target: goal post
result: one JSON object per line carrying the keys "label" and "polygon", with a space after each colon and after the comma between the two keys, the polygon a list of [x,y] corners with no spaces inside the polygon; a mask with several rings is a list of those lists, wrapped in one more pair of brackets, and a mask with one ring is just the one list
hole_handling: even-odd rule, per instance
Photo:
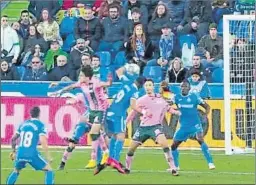
{"label": "goal post", "polygon": [[255,43],[255,15],[224,15],[223,20],[223,47],[224,57],[224,107],[225,113],[224,117],[225,127],[225,154],[230,155],[236,153],[243,153],[254,152],[255,140],[255,82],[253,73],[253,69],[255,66],[256,50]]}

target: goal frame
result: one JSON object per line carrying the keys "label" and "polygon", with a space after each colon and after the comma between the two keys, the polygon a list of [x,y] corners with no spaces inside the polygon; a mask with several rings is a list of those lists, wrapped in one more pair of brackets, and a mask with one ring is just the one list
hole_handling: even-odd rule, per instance
{"label": "goal frame", "polygon": [[229,60],[230,60],[229,39],[229,35],[230,31],[229,26],[229,21],[255,21],[255,15],[224,15],[223,18],[223,44],[224,64],[224,110],[226,110],[224,114],[225,132],[225,154],[227,155],[231,155],[233,154],[232,143],[232,136],[231,132],[232,128],[231,123],[231,117],[230,113],[231,107],[231,102],[230,73],[230,64]]}

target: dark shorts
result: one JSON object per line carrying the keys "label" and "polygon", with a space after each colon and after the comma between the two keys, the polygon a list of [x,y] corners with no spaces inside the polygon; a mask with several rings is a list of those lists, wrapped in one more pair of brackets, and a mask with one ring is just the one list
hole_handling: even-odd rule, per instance
{"label": "dark shorts", "polygon": [[104,124],[106,115],[106,111],[100,111],[90,110],[89,115],[89,122],[92,124]]}
{"label": "dark shorts", "polygon": [[143,144],[146,140],[151,139],[153,139],[156,143],[156,139],[159,135],[163,134],[163,126],[161,125],[153,125],[155,126],[150,126],[140,127],[138,128],[133,136],[133,141],[135,141],[141,144]]}

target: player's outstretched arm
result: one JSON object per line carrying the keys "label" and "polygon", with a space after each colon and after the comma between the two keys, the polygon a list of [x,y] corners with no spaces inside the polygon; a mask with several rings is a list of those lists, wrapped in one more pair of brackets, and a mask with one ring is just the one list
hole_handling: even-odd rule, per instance
{"label": "player's outstretched arm", "polygon": [[16,146],[17,140],[20,136],[20,135],[21,134],[17,133],[12,137],[11,142],[12,152],[10,154],[10,159],[13,160],[15,159],[16,150]]}
{"label": "player's outstretched arm", "polygon": [[40,142],[42,146],[43,150],[44,151],[48,161],[51,162],[52,161],[52,157],[50,155],[48,147],[48,141],[46,135],[40,135]]}
{"label": "player's outstretched arm", "polygon": [[120,79],[123,75],[125,70],[125,68],[124,67],[120,67],[120,68],[116,70],[117,77]]}
{"label": "player's outstretched arm", "polygon": [[209,104],[208,104],[205,102],[201,103],[200,106],[202,106],[205,110],[206,115],[208,115],[210,112],[210,108]]}
{"label": "player's outstretched arm", "polygon": [[112,85],[113,79],[112,75],[110,73],[107,78],[108,81],[106,82],[100,82],[100,86],[104,87],[108,87]]}
{"label": "player's outstretched arm", "polygon": [[172,114],[174,114],[180,116],[181,114],[181,112],[177,110],[176,110],[170,106],[168,108],[168,112]]}
{"label": "player's outstretched arm", "polygon": [[63,93],[66,92],[67,92],[77,87],[77,86],[76,82],[75,84],[72,84],[63,88],[62,89],[55,92],[50,95],[52,96],[58,96]]}
{"label": "player's outstretched arm", "polygon": [[127,117],[126,122],[127,123],[129,123],[134,120],[134,119],[137,114],[137,112],[133,110],[131,111],[130,112]]}

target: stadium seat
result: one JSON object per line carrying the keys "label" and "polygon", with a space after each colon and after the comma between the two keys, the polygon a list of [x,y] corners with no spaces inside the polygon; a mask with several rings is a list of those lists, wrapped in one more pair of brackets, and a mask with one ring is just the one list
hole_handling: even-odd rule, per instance
{"label": "stadium seat", "polygon": [[113,63],[114,65],[121,66],[125,65],[127,60],[125,56],[125,52],[124,51],[120,51],[120,53],[119,51],[115,57],[115,59]]}
{"label": "stadium seat", "polygon": [[212,76],[212,83],[223,83],[224,79],[224,70],[221,68],[217,68],[213,71]]}
{"label": "stadium seat", "polygon": [[219,35],[222,36],[223,36],[223,19],[220,19],[219,23],[218,24],[217,30]]}
{"label": "stadium seat", "polygon": [[147,78],[151,78],[154,82],[158,83],[162,81],[163,71],[162,73],[162,68],[159,66],[147,66],[144,68],[143,75],[143,76]]}
{"label": "stadium seat", "polygon": [[18,66],[16,67],[20,77],[20,80],[23,80],[23,77],[25,73],[25,67],[23,66]]}
{"label": "stadium seat", "polygon": [[179,37],[180,48],[182,48],[185,43],[187,43],[189,49],[191,49],[192,43],[196,48],[197,46],[197,39],[195,35],[191,34],[185,34],[187,35],[183,35]]}
{"label": "stadium seat", "polygon": [[110,65],[111,63],[111,54],[107,51],[103,51],[99,52],[95,52],[97,53],[94,53],[100,57],[100,61],[101,63],[100,64],[102,67],[106,67]]}

